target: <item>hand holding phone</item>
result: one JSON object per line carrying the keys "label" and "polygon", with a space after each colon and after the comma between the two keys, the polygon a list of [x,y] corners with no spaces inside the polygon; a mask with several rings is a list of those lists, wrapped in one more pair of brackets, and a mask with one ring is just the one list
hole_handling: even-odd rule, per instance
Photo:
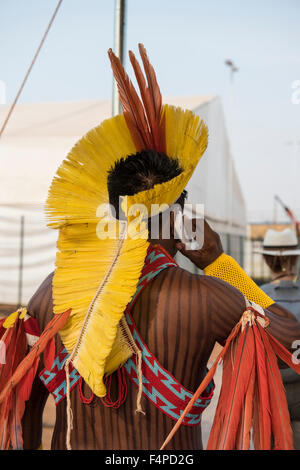
{"label": "hand holding phone", "polygon": [[[176,245],[176,247],[181,253],[192,261],[196,266],[202,270],[218,258],[223,252],[222,244],[219,236],[209,225],[204,218],[201,220],[203,224],[202,242],[199,248],[190,248],[190,246],[195,246],[195,244],[185,243],[184,239],[185,237],[189,238],[191,234],[189,233],[183,233],[183,228],[182,226],[184,218],[181,213],[181,221],[180,218],[177,222],[175,217],[175,232],[183,238],[181,238],[176,236],[179,241]],[[192,223],[194,224],[194,229],[196,226],[196,219],[192,219]],[[186,224],[186,231],[188,230],[189,224]],[[199,245],[198,239],[196,241],[197,245]]]}
{"label": "hand holding phone", "polygon": [[204,223],[199,219],[192,219],[185,215],[185,217],[181,211],[177,211],[175,215],[174,226],[175,238],[183,242],[188,250],[197,250],[201,248],[203,241],[203,229],[202,232],[200,226]]}

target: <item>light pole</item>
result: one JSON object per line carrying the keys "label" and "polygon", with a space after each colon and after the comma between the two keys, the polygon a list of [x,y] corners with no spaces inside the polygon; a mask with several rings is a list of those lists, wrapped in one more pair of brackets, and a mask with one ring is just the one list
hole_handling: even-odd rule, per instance
{"label": "light pole", "polygon": [[296,209],[298,209],[297,204],[297,200],[298,200],[297,196],[298,182],[298,157],[299,153],[298,150],[300,147],[300,141],[295,140],[285,141],[285,145],[291,147],[291,151],[290,164],[291,162],[290,171],[290,183],[291,195],[292,203]]}
{"label": "light pole", "polygon": [[[231,130],[233,126],[233,116],[234,98],[233,94],[234,74],[239,70],[233,62],[232,60],[228,59],[226,60],[225,61],[225,65],[229,68],[230,72],[229,87],[229,102],[228,106],[229,112],[229,126]],[[232,134],[232,131],[229,133]]]}
{"label": "light pole", "polygon": [[[229,93],[229,120],[228,118],[229,126],[228,126],[230,141],[231,139],[231,149],[232,145],[233,138],[232,140],[233,132],[232,130],[233,126],[233,89],[234,75],[239,69],[235,65],[231,59],[225,60],[225,64],[230,70]],[[228,226],[229,234],[232,230],[233,214],[233,157],[231,153],[228,165],[228,183],[229,187],[228,198]]]}
{"label": "light pole", "polygon": [[239,70],[230,59],[227,59],[225,62],[225,63],[230,69],[230,80],[232,84],[233,82],[234,73],[238,71]]}
{"label": "light pole", "polygon": [[[125,29],[126,7],[126,0],[115,0],[115,14],[114,37],[114,51],[115,55],[119,58],[122,64],[124,64],[124,43]],[[113,77],[113,85],[112,108],[112,115],[114,116],[120,113],[121,109],[120,101],[118,91],[115,79]]]}

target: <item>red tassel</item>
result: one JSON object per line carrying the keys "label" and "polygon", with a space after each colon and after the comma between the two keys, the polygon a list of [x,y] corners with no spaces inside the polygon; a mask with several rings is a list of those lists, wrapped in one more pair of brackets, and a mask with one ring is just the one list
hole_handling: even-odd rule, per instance
{"label": "red tassel", "polygon": [[48,343],[55,335],[66,323],[71,312],[71,308],[69,310],[61,314],[56,314],[52,319],[47,325],[37,342],[33,346],[30,351],[18,365],[11,376],[9,380],[7,380],[3,387],[4,388],[0,387],[0,403],[2,403],[10,392],[21,381],[24,376],[31,368],[36,366],[36,361],[44,350]]}
{"label": "red tassel", "polygon": [[[300,364],[293,364],[292,355],[286,349],[261,326],[260,314],[250,307],[243,315],[240,321],[232,331],[218,357],[186,408],[166,439],[161,450],[169,443],[193,404],[207,384],[207,379],[211,380],[215,372],[217,364],[223,357],[223,381],[219,400],[207,448],[211,450],[216,449],[249,449],[251,427],[253,427],[253,438],[255,449],[271,449],[271,431],[274,439],[274,449],[293,450],[293,436],[284,388],[277,362],[276,354],[290,366],[300,373]],[[263,317],[264,327],[268,325],[268,319]]]}
{"label": "red tassel", "polygon": [[236,450],[249,450],[250,444],[250,438],[252,423],[253,409],[253,405],[255,386],[255,366],[254,363],[251,371],[249,383],[244,402],[242,409],[241,417],[238,430],[236,444]]}

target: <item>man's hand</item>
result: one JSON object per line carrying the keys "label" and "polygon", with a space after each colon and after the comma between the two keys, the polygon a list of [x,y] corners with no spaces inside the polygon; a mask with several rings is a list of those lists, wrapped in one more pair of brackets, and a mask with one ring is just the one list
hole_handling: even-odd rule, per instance
{"label": "man's hand", "polygon": [[[202,270],[214,261],[223,253],[223,249],[221,241],[219,235],[214,231],[204,219],[204,230],[203,245],[201,249],[193,250],[187,250],[184,243],[180,241],[176,244],[176,248],[185,256],[191,260],[196,266]],[[194,232],[196,229],[196,219],[193,219],[192,227]]]}

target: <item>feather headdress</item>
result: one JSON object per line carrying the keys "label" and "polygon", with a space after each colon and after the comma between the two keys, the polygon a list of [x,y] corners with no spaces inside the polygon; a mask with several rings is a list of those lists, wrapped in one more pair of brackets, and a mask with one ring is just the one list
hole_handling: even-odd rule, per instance
{"label": "feather headdress", "polygon": [[[112,51],[108,52],[123,108],[123,114],[107,120],[89,132],[77,143],[59,168],[50,189],[46,207],[50,226],[59,229],[58,248],[53,285],[54,312],[58,314],[71,308],[71,313],[66,324],[60,331],[61,338],[71,357],[72,363],[97,396],[105,396],[106,390],[103,381],[103,375],[111,373],[127,360],[133,352],[125,338],[120,323],[126,306],[134,295],[148,248],[148,232],[142,221],[143,213],[139,216],[141,230],[138,235],[130,232],[130,208],[134,204],[142,204],[150,214],[151,204],[173,204],[181,194],[206,148],[208,136],[207,127],[190,111],[163,104],[155,73],[144,48],[140,43],[139,48],[145,73],[145,77],[133,52],[129,54],[140,92],[140,98],[119,60]],[[151,189],[124,198],[122,207],[127,215],[127,222],[116,221],[118,236],[100,239],[97,233],[97,227],[101,220],[98,209],[100,205],[109,202],[107,183],[108,171],[117,161],[144,149],[150,149],[165,153],[170,157],[177,158],[183,170],[180,175],[164,183],[156,185]]]}

